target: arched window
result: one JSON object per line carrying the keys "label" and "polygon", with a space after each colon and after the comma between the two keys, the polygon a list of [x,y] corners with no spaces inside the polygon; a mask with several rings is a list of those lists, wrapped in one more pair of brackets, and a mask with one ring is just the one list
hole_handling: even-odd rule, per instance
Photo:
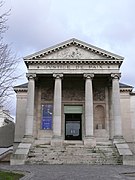
{"label": "arched window", "polygon": [[94,110],[94,128],[97,129],[105,129],[105,110],[103,106],[101,105],[97,105]]}

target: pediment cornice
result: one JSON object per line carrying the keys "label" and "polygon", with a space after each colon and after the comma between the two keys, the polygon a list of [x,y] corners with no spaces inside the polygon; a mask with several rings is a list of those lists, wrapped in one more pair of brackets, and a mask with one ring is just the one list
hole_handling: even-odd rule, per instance
{"label": "pediment cornice", "polygon": [[[84,63],[85,64],[117,64],[121,65],[121,62],[122,64],[124,58],[120,56],[104,50],[95,46],[91,45],[76,39],[71,39],[67,41],[66,41],[51,47],[38,52],[31,55],[25,57],[24,60],[26,64],[50,64],[54,63],[57,64],[80,64]],[[89,53],[93,54],[93,57],[91,58],[88,56],[84,57],[80,52],[84,52],[84,50],[87,54]],[[72,47],[74,47],[74,51],[72,51]],[[71,49],[70,50],[68,53],[67,49]],[[57,53],[57,56],[53,55]],[[60,53],[60,52],[64,52],[65,53]],[[80,50],[82,51],[77,51]]]}
{"label": "pediment cornice", "polygon": [[82,59],[80,60],[76,59],[72,60],[59,60],[55,59],[54,61],[54,59],[52,60],[48,59],[50,60],[46,60],[40,59],[42,60],[38,59],[40,60],[25,60],[26,65],[30,64],[33,65],[31,64],[43,65],[41,64],[46,65],[44,64],[49,65],[61,65],[59,64],[66,65],[83,65],[81,64],[88,65],[119,65],[120,68],[121,63],[122,65],[123,60],[111,60],[101,59],[103,60],[99,59],[101,60],[95,59],[97,60],[93,59],[95,60],[91,59],[87,59],[83,60]]}

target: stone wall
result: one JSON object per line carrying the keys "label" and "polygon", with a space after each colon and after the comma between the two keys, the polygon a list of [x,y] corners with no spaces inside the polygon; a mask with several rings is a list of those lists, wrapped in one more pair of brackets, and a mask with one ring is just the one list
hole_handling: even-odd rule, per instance
{"label": "stone wall", "polygon": [[135,132],[134,134],[135,130],[135,96],[130,94],[130,92],[126,91],[120,93],[121,97],[120,102],[121,100],[121,110],[122,126],[122,131],[124,139],[125,139],[129,146],[132,152],[135,153],[135,144],[134,146],[135,138]]}
{"label": "stone wall", "polygon": [[121,95],[120,99],[121,103],[121,110],[122,126],[122,132],[124,137],[127,142],[128,142],[132,141],[131,128],[131,122],[130,107],[130,97],[129,92],[121,92],[120,95]]}
{"label": "stone wall", "polygon": [[17,95],[17,105],[16,116],[15,131],[15,135],[14,142],[21,142],[22,139],[24,135],[25,131],[25,126],[26,110],[27,96],[27,92],[18,92]]}
{"label": "stone wall", "polygon": [[[36,80],[35,95],[35,108],[34,129],[34,134],[33,134],[35,138],[52,138],[53,132],[52,130],[43,130],[41,129],[42,109],[42,105],[50,103],[53,104],[54,83],[54,79],[52,76],[46,77],[39,77],[37,82]],[[84,126],[85,119],[84,115],[85,109],[84,110],[85,92],[85,79],[80,75],[74,76],[65,75],[62,79],[62,131],[62,135],[64,139],[65,119],[64,112],[64,105],[68,104],[69,105],[78,105],[78,104],[83,106],[82,123],[82,135],[83,135],[85,131]],[[106,85],[109,79],[105,78],[98,78],[96,77],[93,81],[93,85],[94,113],[95,114],[99,115],[96,120],[96,116],[94,115],[94,129],[100,130],[102,129],[106,129],[109,134],[109,119],[108,100],[109,102],[108,95],[108,88]],[[100,107],[100,112],[95,112],[95,111],[97,107]],[[97,123],[95,122],[98,121]]]}
{"label": "stone wall", "polygon": [[14,132],[15,126],[14,122],[10,122],[9,120],[8,124],[1,127],[0,128],[0,147],[8,147],[13,145],[14,137]]}
{"label": "stone wall", "polygon": [[132,144],[130,144],[130,149],[131,147],[132,153],[133,151],[135,155],[135,93],[131,93],[130,96],[130,110],[131,124],[131,130],[130,132],[132,135],[131,134],[132,138]]}

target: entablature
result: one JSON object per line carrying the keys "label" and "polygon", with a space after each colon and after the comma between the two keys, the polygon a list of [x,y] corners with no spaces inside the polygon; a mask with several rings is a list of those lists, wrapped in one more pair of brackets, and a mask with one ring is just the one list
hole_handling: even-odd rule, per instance
{"label": "entablature", "polygon": [[110,65],[114,65],[112,64],[116,65],[116,64],[120,66],[121,65],[123,61],[121,60],[116,60],[100,59],[80,59],[82,60],[74,59],[75,60],[67,59],[60,60],[58,59],[38,59],[36,60],[27,60],[25,61],[27,65],[28,66],[33,64],[42,65],[42,64],[45,65],[43,64],[51,65],[55,65],[59,64],[64,65],[65,63],[65,65],[69,64],[73,65],[71,64],[83,65],[81,64],[86,64],[91,65],[89,64],[96,65],[105,65],[103,64]]}

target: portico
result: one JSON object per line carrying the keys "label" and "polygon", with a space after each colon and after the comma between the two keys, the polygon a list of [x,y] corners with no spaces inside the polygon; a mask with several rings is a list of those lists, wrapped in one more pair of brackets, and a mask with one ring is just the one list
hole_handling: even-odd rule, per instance
{"label": "portico", "polygon": [[[83,45],[75,40],[70,40],[72,41],[62,45],[58,49],[56,48],[50,51],[46,55],[42,52],[29,56],[24,59],[29,70],[28,75],[28,94],[27,104],[26,123],[26,135],[29,134],[37,138],[41,138],[48,134],[51,144],[56,141],[61,143],[65,140],[66,121],[67,115],[65,115],[64,108],[68,105],[71,109],[78,105],[82,107],[80,126],[81,137],[80,139],[87,143],[90,139],[90,143],[95,142],[95,132],[104,130],[107,138],[112,139],[117,136],[117,137],[122,136],[120,101],[119,76],[120,78],[119,68],[124,58],[107,52],[102,51],[97,48],[96,50],[83,44]],[[43,131],[41,126],[43,118],[41,114],[41,107],[45,104],[51,104],[53,109],[51,122],[44,122],[46,123],[50,123],[52,127],[45,127]],[[36,133],[32,132],[32,127],[35,123]],[[51,90],[48,84],[44,85],[44,82],[50,82],[51,84]],[[31,106],[31,102],[33,105],[35,101],[40,103],[34,106]],[[71,122],[75,129],[76,123]],[[36,114],[33,114],[35,108],[37,109]],[[76,134],[72,134],[74,140]],[[75,132],[71,127],[70,131]],[[47,88],[51,91],[47,93]],[[76,114],[76,112],[72,112],[72,114]],[[110,122],[111,117],[113,122]],[[36,85],[34,88],[34,82]]]}

